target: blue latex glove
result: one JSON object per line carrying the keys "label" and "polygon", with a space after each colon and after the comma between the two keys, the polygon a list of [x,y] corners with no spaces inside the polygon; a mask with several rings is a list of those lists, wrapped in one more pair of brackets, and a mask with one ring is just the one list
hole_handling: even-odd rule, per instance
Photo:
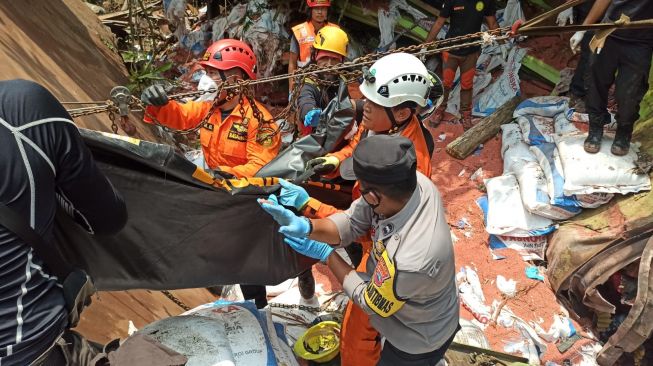
{"label": "blue latex glove", "polygon": [[304,126],[307,127],[317,127],[319,122],[319,120],[322,110],[318,108],[316,108],[311,110],[305,115],[304,122]]}
{"label": "blue latex glove", "polygon": [[279,182],[282,187],[279,194],[279,198],[278,202],[285,206],[290,206],[294,208],[299,211],[306,205],[310,197],[304,188],[291,183],[283,179],[279,179]]}
{"label": "blue latex glove", "polygon": [[299,253],[311,258],[317,259],[324,263],[331,254],[335,249],[329,245],[325,243],[313,240],[306,238],[301,239],[289,237],[286,237],[284,240],[289,246]]}
{"label": "blue latex glove", "polygon": [[531,279],[538,280],[543,282],[544,278],[539,271],[539,269],[535,266],[530,266],[525,269],[526,276]]}
{"label": "blue latex glove", "polygon": [[291,211],[285,208],[278,203],[276,196],[270,195],[268,198],[269,203],[264,200],[258,200],[264,210],[270,214],[281,226],[279,232],[287,236],[298,238],[306,238],[310,233],[310,224],[307,218],[297,216]]}

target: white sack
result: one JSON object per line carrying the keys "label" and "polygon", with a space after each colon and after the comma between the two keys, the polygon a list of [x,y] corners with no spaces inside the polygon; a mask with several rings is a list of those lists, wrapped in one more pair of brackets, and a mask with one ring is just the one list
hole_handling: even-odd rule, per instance
{"label": "white sack", "polygon": [[489,179],[485,181],[488,195],[488,210],[486,230],[489,234],[523,237],[545,235],[555,230],[555,226],[551,220],[540,216],[529,213],[523,205],[517,180],[515,176],[511,174],[501,176]]}
{"label": "white sack", "polygon": [[521,61],[526,54],[527,50],[525,48],[513,47],[509,53],[504,72],[499,78],[490,85],[474,103],[472,112],[476,116],[486,116],[491,114],[497,109],[513,97],[520,94],[520,80],[518,74],[521,65]]}
{"label": "white sack", "polygon": [[633,172],[634,163],[637,159],[638,147],[632,143],[629,153],[625,156],[615,156],[610,151],[613,139],[607,136],[603,138],[600,151],[594,155],[585,152],[583,146],[586,134],[574,134],[555,138],[556,144],[560,153],[560,159],[562,167],[566,173],[564,184],[564,193],[568,195],[579,194],[588,194],[597,192],[608,193],[617,193],[624,194],[651,190],[650,176],[643,174],[638,175]]}
{"label": "white sack", "polygon": [[549,194],[551,204],[561,206],[574,207],[594,208],[606,203],[614,196],[608,193],[568,194],[564,191],[565,179],[565,175],[559,152],[555,145],[550,143],[545,143],[530,147],[530,151],[535,155],[544,174],[547,182],[547,190]]}

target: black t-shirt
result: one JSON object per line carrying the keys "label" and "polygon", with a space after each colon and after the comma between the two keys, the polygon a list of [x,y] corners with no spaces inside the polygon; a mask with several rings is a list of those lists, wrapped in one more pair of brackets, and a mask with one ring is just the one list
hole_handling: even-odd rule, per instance
{"label": "black t-shirt", "polygon": [[300,121],[303,121],[307,113],[311,110],[316,108],[325,109],[332,98],[336,97],[338,90],[338,86],[326,87],[321,87],[313,83],[305,82],[300,91],[297,102],[297,106],[299,110],[299,115]]}
{"label": "black t-shirt", "polygon": [[[622,13],[630,18],[631,21],[649,19],[653,18],[653,0],[613,0],[607,10],[603,22],[613,22],[619,19]],[[641,43],[653,45],[653,28],[645,28],[643,29],[617,30],[609,36],[631,42]]]}
{"label": "black t-shirt", "polygon": [[[495,7],[494,0],[445,0],[440,13],[441,17],[449,18],[450,22],[450,26],[446,36],[447,39],[479,32],[485,17],[495,15]],[[480,46],[476,46],[450,51],[453,54],[463,56],[476,52],[480,50]]]}
{"label": "black t-shirt", "polygon": [[[96,234],[115,233],[125,225],[127,213],[123,200],[96,165],[78,130],[61,104],[42,86],[26,80],[0,81],[0,200],[23,217],[46,242],[53,242],[53,230],[55,214],[58,205],[74,215],[85,228]],[[67,325],[67,313],[62,290],[55,277],[48,274],[47,265],[15,234],[0,225],[0,366],[27,365],[52,345]]]}
{"label": "black t-shirt", "polygon": [[595,2],[595,0],[588,0],[578,5],[573,7],[574,20],[576,24],[582,24],[582,23],[585,19],[586,18]]}

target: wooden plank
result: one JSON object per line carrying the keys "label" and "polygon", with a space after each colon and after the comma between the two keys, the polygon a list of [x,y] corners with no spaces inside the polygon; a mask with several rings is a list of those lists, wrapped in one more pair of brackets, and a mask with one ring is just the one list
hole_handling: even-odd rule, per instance
{"label": "wooden plank", "polygon": [[[124,16],[128,16],[129,12],[129,10],[122,10],[124,11],[120,11],[102,15],[98,16],[101,21],[107,20],[115,18],[119,18]],[[145,10],[161,5],[161,1],[157,1],[157,2],[150,3],[145,5]],[[138,13],[142,11],[140,7],[140,6],[135,9],[134,8],[134,12]]]}
{"label": "wooden plank", "polygon": [[500,130],[500,126],[512,121],[512,115],[516,107],[521,101],[521,96],[516,96],[500,107],[492,114],[484,118],[477,124],[465,132],[451,143],[447,145],[446,149],[447,153],[457,159],[464,159],[468,156],[481,144],[485,142],[497,134]]}
{"label": "wooden plank", "polygon": [[408,0],[408,3],[418,9],[434,17],[438,17],[439,15],[439,10],[436,8],[420,0]]}
{"label": "wooden plank", "polygon": [[[76,330],[91,340],[102,343],[108,342],[116,338],[126,338],[130,319],[138,329],[154,321],[181,314],[185,311],[159,291],[143,290],[126,291],[100,292],[93,296],[91,305],[83,311],[80,322]],[[188,306],[192,307],[211,302],[217,298],[206,289],[171,290],[172,294]]]}

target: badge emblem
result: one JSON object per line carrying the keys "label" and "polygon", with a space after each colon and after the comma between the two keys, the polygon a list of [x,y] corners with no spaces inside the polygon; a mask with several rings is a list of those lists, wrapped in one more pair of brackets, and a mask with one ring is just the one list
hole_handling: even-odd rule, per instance
{"label": "badge emblem", "polygon": [[479,12],[483,11],[484,7],[484,5],[483,1],[479,1],[477,2],[475,7],[478,12]]}
{"label": "badge emblem", "polygon": [[376,266],[374,275],[373,280],[375,286],[380,287],[381,287],[386,280],[390,278],[390,274],[385,262],[386,261],[379,261]]}
{"label": "badge emblem", "polygon": [[387,224],[389,225],[384,226],[382,230],[383,236],[387,236],[394,232],[394,225],[391,223]]}

